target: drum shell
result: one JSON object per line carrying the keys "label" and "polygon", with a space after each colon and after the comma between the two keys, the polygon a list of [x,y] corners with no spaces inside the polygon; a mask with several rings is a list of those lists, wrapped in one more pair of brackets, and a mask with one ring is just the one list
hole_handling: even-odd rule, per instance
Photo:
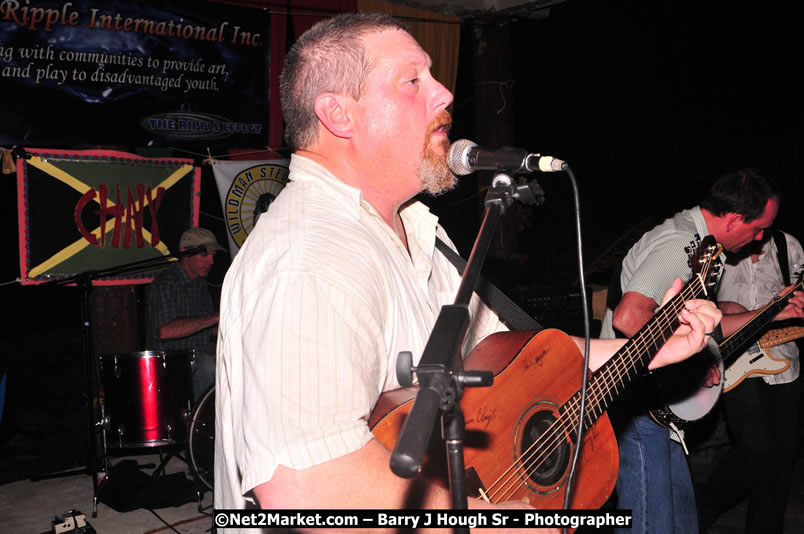
{"label": "drum shell", "polygon": [[193,351],[147,351],[100,356],[101,377],[104,394],[104,410],[108,423],[107,441],[111,446],[132,447],[165,445],[185,442],[187,438],[187,427],[193,404],[192,383],[192,367],[195,356]]}

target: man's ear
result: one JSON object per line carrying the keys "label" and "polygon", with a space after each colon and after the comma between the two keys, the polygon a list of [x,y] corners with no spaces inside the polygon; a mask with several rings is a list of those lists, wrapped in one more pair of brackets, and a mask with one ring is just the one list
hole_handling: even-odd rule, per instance
{"label": "man's ear", "polygon": [[740,214],[734,212],[725,214],[725,223],[726,231],[730,231],[734,230],[736,224],[743,220],[743,216]]}
{"label": "man's ear", "polygon": [[325,128],[334,135],[341,138],[350,138],[354,135],[351,113],[351,105],[354,101],[350,98],[343,95],[332,93],[322,93],[316,97],[314,108],[316,115]]}

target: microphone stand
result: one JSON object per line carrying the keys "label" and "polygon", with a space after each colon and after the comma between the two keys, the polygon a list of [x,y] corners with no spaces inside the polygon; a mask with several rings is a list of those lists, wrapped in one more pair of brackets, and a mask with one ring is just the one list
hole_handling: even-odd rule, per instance
{"label": "microphone stand", "polygon": [[[493,384],[493,374],[489,371],[464,371],[461,348],[469,323],[469,304],[499,218],[515,199],[528,203],[537,202],[532,189],[527,185],[515,186],[510,176],[501,173],[496,175],[485,200],[485,212],[482,224],[466,266],[454,303],[442,307],[418,366],[412,368],[410,352],[401,353],[396,365],[399,381],[404,386],[412,385],[414,373],[418,379],[420,389],[402,428],[390,460],[391,470],[400,477],[410,478],[419,473],[425,452],[428,446],[437,414],[441,414],[442,437],[445,441],[452,508],[456,510],[468,509],[464,459],[465,419],[459,403],[465,387],[487,387]],[[456,532],[468,532],[468,528],[455,528]]]}
{"label": "microphone stand", "polygon": [[[81,292],[81,316],[83,367],[87,398],[89,447],[87,464],[84,469],[70,471],[53,475],[38,477],[37,480],[47,479],[71,475],[84,470],[93,478],[93,489],[92,517],[96,518],[101,483],[99,481],[99,466],[104,473],[108,472],[108,461],[105,448],[105,433],[102,442],[102,451],[100,451],[97,441],[97,430],[104,430],[105,418],[100,400],[100,378],[96,359],[93,354],[91,331],[91,317],[89,303],[89,297],[93,287],[93,280],[110,276],[142,272],[168,264],[183,256],[201,252],[195,249],[174,254],[143,260],[95,271],[86,271],[73,276],[45,282],[41,286],[76,284]],[[101,465],[98,465],[99,452],[103,453]]]}

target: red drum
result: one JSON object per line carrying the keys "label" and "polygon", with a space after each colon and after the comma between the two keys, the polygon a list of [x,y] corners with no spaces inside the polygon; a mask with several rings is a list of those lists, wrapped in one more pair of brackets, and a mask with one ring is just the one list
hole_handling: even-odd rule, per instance
{"label": "red drum", "polygon": [[159,446],[185,442],[187,438],[187,427],[192,410],[192,366],[194,358],[194,350],[181,351],[148,351],[101,356],[101,374],[104,390],[104,410],[108,433],[107,440],[110,446],[128,447]]}

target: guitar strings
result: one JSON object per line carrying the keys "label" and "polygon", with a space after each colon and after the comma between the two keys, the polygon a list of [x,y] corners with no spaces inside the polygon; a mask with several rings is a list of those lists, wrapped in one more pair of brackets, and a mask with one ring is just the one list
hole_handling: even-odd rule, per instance
{"label": "guitar strings", "polygon": [[[799,290],[803,281],[801,280],[788,291],[781,295],[775,295],[767,305],[756,315],[726,339],[719,343],[722,352],[727,354],[731,353],[755,336],[757,332],[766,326],[768,322],[784,308],[787,304],[787,300],[792,296],[795,291]],[[764,315],[770,316],[767,320],[759,319]]]}
{"label": "guitar strings", "polygon": [[[523,468],[527,471],[534,468],[538,469],[546,458],[556,450],[563,440],[561,428],[562,424],[566,428],[566,419],[571,419],[572,424],[571,428],[575,427],[578,419],[579,405],[577,393],[566,406],[568,409],[563,413],[542,438],[542,443],[536,442],[525,452]],[[511,492],[515,491],[525,483],[522,481],[518,487],[512,480],[516,473],[511,473],[515,466],[511,466],[503,475],[509,474],[503,484],[504,493],[500,495],[499,490],[488,492],[495,498],[507,499]],[[597,410],[601,402],[599,381],[591,386],[590,397],[590,407]],[[630,350],[626,348],[625,355],[630,354]],[[636,338],[635,342],[640,341]]]}
{"label": "guitar strings", "polygon": [[[538,469],[546,458],[556,450],[563,440],[561,429],[562,424],[566,429],[566,419],[573,419],[573,429],[578,419],[578,395],[575,395],[565,407],[569,407],[553,424],[546,434],[542,436],[541,443],[537,440],[525,453],[524,468],[526,472],[533,468]],[[508,475],[501,488],[505,490],[500,496],[499,489],[488,492],[492,499],[501,498],[493,502],[499,502],[506,499],[521,486],[525,484],[523,480],[518,487],[514,479],[512,486],[512,480],[516,472],[511,473],[517,465],[512,465],[502,476]],[[667,314],[663,313],[661,317],[654,321],[644,335],[634,339],[634,343],[624,346],[625,350],[622,356],[629,355],[633,362],[632,345],[639,345],[643,337],[649,337],[656,324],[660,324]],[[597,380],[591,387],[590,398],[590,406],[597,410],[601,401],[601,389]],[[672,302],[664,310],[679,312],[683,304],[683,295],[681,299],[681,306],[675,307]],[[500,478],[492,486],[498,485]]]}
{"label": "guitar strings", "polygon": [[[566,429],[567,419],[573,419],[573,426],[577,422],[578,402],[576,394],[566,406],[570,409],[564,411],[543,436],[523,453],[524,462],[522,466],[525,472],[533,468],[538,469],[546,458],[556,450],[563,440],[562,426]],[[509,499],[511,494],[524,485],[524,481],[517,482],[515,469],[517,465],[513,464],[488,488],[487,493],[494,502],[500,502]],[[590,406],[597,408],[600,402],[598,383],[591,384],[590,397]],[[630,350],[626,350],[624,354],[629,354]],[[501,480],[504,476],[506,480]]]}
{"label": "guitar strings", "polygon": [[[687,301],[702,293],[703,287],[702,283],[699,292],[693,289],[694,283],[690,283],[657,314],[656,319],[649,324],[646,330],[621,348],[616,357],[608,361],[600,374],[596,374],[590,387],[590,406],[598,411],[606,394],[603,386],[608,378],[609,383],[615,384],[622,381],[622,376],[634,368],[633,364],[643,356],[649,344],[655,345],[657,352],[676,328],[678,321],[678,315]],[[564,441],[562,428],[575,428],[579,417],[579,401],[577,393],[564,405],[565,409],[543,435],[524,452],[522,468],[526,473],[533,469],[538,469],[543,463]],[[499,476],[486,491],[490,502],[504,502],[526,483],[523,475],[517,486],[517,463],[514,463]],[[657,328],[662,340],[660,344],[656,345]],[[617,380],[611,378],[615,371],[619,372]],[[623,364],[627,357],[630,365]],[[571,425],[567,426],[567,419],[571,419]],[[697,282],[703,280],[696,277]],[[589,427],[594,422],[590,420]]]}

